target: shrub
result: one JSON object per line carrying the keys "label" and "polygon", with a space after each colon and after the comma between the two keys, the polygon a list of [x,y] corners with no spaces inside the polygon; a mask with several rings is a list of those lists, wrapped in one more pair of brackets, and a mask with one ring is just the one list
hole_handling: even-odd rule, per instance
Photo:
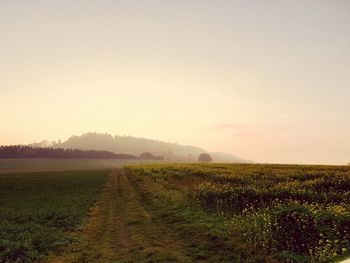
{"label": "shrub", "polygon": [[317,243],[317,232],[316,223],[313,215],[310,210],[305,207],[295,204],[285,206],[281,207],[273,212],[272,218],[272,237],[274,241],[274,245],[278,251],[287,251],[300,254],[308,253],[310,247],[314,247]]}
{"label": "shrub", "polygon": [[203,163],[209,163],[213,162],[213,160],[211,156],[207,153],[201,153],[198,158],[198,162]]}

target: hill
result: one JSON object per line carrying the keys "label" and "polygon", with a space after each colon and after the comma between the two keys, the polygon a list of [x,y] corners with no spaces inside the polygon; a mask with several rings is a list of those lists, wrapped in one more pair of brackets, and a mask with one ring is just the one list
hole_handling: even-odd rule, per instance
{"label": "hill", "polygon": [[[164,160],[175,161],[196,162],[199,154],[202,153],[207,152],[205,149],[198,147],[186,145],[182,145],[175,143],[170,143],[156,140],[126,136],[113,136],[109,134],[93,133],[86,133],[80,136],[73,136],[65,141],[53,142],[44,141],[39,143],[32,144],[29,146],[40,147],[48,147],[68,149],[94,150],[105,151],[109,151],[118,154],[126,154],[138,156],[143,153],[150,153],[156,156],[163,156]],[[212,155],[215,162],[248,162],[230,154],[224,153],[209,153]]]}

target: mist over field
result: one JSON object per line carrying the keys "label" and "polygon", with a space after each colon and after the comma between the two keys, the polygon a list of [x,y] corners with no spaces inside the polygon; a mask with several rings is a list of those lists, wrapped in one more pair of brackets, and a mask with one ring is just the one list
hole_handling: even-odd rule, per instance
{"label": "mist over field", "polygon": [[[175,143],[170,143],[154,140],[142,138],[138,138],[129,136],[113,136],[109,134],[86,133],[80,136],[72,136],[65,141],[51,142],[45,140],[39,143],[30,144],[30,146],[37,147],[47,147],[69,149],[92,150],[96,150],[109,151],[118,154],[126,154],[138,156],[144,153],[151,153],[152,155],[162,157],[163,160],[170,161],[197,162],[199,154],[208,152],[205,149],[198,147],[186,145],[182,145]],[[235,163],[248,163],[252,161],[242,159],[228,153],[213,152],[209,154],[212,156],[214,162],[219,162],[224,163],[228,162]]]}
{"label": "mist over field", "polygon": [[346,164],[350,161],[350,108],[349,104],[350,46],[350,4],[347,0],[293,1],[208,1],[97,1],[93,0],[61,1],[13,1],[5,0],[0,2],[0,108],[1,116],[0,145],[29,144],[35,142],[65,140],[73,135],[80,135],[90,131],[198,146],[209,152],[225,152],[260,163]]}

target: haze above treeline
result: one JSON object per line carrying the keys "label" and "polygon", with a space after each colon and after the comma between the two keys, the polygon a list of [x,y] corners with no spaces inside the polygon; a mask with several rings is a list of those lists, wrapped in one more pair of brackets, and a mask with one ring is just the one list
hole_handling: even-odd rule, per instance
{"label": "haze above treeline", "polygon": [[347,164],[350,160],[350,15],[350,0],[318,1],[263,1],[259,0],[211,1],[109,1],[64,0],[56,1],[6,1],[0,1],[0,107],[1,117],[0,144],[27,144],[45,139],[55,140],[90,131],[150,138],[190,145],[198,145],[211,152],[226,152],[261,163],[316,164]]}
{"label": "haze above treeline", "polygon": [[36,147],[53,148],[72,149],[87,150],[108,151],[117,154],[124,154],[136,156],[139,156],[144,153],[150,153],[155,156],[161,156],[165,161],[193,162],[197,161],[198,157],[201,153],[209,153],[215,162],[248,163],[252,161],[242,159],[229,153],[215,152],[209,152],[200,147],[178,144],[143,138],[139,138],[130,136],[122,136],[98,133],[86,133],[79,136],[72,136],[64,141],[59,140],[57,141],[51,141],[46,140],[36,143],[29,144],[28,146]]}

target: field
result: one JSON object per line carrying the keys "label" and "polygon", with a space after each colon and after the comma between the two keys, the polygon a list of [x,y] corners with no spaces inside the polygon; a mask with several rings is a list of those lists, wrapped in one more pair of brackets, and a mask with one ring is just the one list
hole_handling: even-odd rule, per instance
{"label": "field", "polygon": [[52,159],[48,158],[29,158],[25,159],[0,159],[0,173],[13,173],[36,172],[58,171],[73,170],[83,170],[96,169],[119,168],[127,164],[152,163],[152,160],[118,159],[79,159],[61,158],[63,159],[56,158]]}
{"label": "field", "polygon": [[168,188],[178,189],[187,195],[193,207],[200,206],[203,210],[208,212],[208,220],[213,214],[221,216],[225,238],[235,240],[237,247],[244,247],[245,252],[250,251],[249,259],[254,258],[256,253],[261,254],[255,261],[260,262],[258,258],[265,254],[278,262],[322,262],[335,261],[344,256],[349,254],[350,248],[350,167],[271,165],[229,165],[213,164],[211,165],[172,165],[128,166],[129,171],[142,177],[147,176]]}
{"label": "field", "polygon": [[110,171],[107,170],[91,171],[57,172],[51,172],[20,174],[0,174],[0,262],[22,262],[37,261],[45,257],[51,253],[56,252],[74,241],[74,237],[71,234],[81,222],[83,218],[87,214],[89,207],[93,204],[102,188]]}
{"label": "field", "polygon": [[0,262],[90,262],[272,262],[337,262],[350,255],[350,167],[344,166],[245,165],[241,164],[133,164],[120,168],[93,170],[0,174]]}

